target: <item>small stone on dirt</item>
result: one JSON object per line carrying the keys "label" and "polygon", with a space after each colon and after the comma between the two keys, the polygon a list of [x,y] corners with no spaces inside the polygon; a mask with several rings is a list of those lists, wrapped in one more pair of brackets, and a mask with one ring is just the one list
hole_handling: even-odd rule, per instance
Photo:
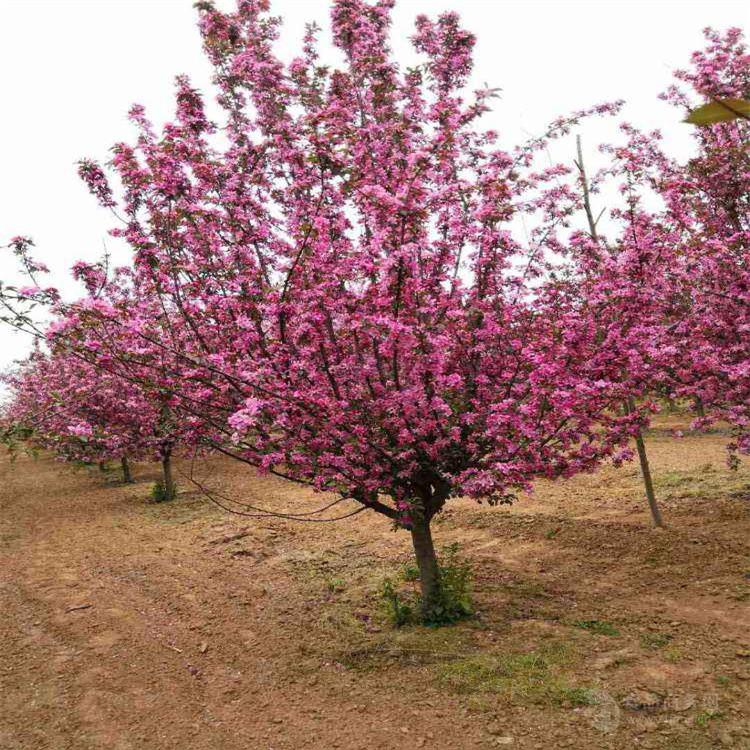
{"label": "small stone on dirt", "polygon": [[209,648],[208,643],[204,641],[200,643],[199,648],[200,653],[205,654]]}
{"label": "small stone on dirt", "polygon": [[668,705],[670,709],[676,712],[683,712],[689,710],[694,706],[695,702],[694,696],[688,695],[684,695],[680,696],[672,696],[668,701]]}
{"label": "small stone on dirt", "polygon": [[630,660],[634,658],[633,652],[627,649],[620,650],[603,654],[595,659],[592,664],[592,667],[597,670],[603,670]]}
{"label": "small stone on dirt", "polygon": [[621,704],[624,708],[635,711],[655,711],[659,709],[663,702],[662,697],[655,693],[647,690],[636,689],[622,699]]}

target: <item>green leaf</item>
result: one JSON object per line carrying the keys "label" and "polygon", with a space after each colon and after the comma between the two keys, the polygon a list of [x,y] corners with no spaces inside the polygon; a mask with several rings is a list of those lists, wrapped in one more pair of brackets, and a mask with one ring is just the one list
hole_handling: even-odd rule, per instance
{"label": "green leaf", "polygon": [[750,101],[743,99],[730,98],[728,99],[718,99],[702,106],[692,111],[684,121],[690,124],[701,126],[730,121],[739,118],[746,118],[750,119]]}

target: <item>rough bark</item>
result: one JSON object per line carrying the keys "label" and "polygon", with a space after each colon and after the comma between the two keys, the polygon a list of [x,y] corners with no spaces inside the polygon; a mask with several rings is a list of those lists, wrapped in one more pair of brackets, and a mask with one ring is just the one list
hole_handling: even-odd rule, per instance
{"label": "rough bark", "polygon": [[438,564],[431,533],[429,518],[422,517],[414,520],[411,530],[411,535],[416,559],[420,574],[420,581],[422,600],[422,616],[427,616],[440,599],[440,577]]}
{"label": "rough bark", "polygon": [[173,479],[171,461],[171,450],[166,450],[162,452],[162,465],[164,492],[164,500],[169,501],[174,499],[176,495],[176,486]]}
{"label": "rough bark", "polygon": [[123,483],[133,483],[134,481],[131,470],[129,462],[127,456],[123,455],[121,458],[121,464],[123,479]]}

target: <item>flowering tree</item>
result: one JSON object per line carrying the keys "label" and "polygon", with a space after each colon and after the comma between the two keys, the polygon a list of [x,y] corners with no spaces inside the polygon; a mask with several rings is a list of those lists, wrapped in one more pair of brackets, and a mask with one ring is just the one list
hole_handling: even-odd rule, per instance
{"label": "flowering tree", "polygon": [[[694,129],[698,153],[680,169],[665,172],[662,189],[672,223],[682,229],[679,263],[673,272],[682,303],[682,323],[675,326],[675,336],[681,351],[683,366],[677,370],[678,392],[697,396],[709,412],[707,420],[723,417],[733,426],[735,438],[730,446],[731,451],[750,452],[750,154],[748,150],[750,123],[741,113],[735,119]],[[731,29],[724,34],[706,30],[707,47],[693,55],[691,68],[677,73],[678,82],[664,97],[676,106],[690,111],[695,105],[694,95],[713,102],[750,99],[750,57],[739,29]]]}
{"label": "flowering tree", "polygon": [[[692,69],[675,72],[677,82],[662,97],[688,114],[686,121],[704,126],[695,130],[697,155],[683,163],[666,155],[660,132],[645,133],[625,124],[625,144],[606,148],[611,161],[592,183],[598,187],[606,176],[617,179],[624,202],[610,214],[618,228],[612,241],[600,236],[589,196],[589,186],[579,149],[578,164],[589,233],[574,234],[570,244],[575,255],[573,288],[585,305],[603,301],[599,314],[610,318],[609,333],[632,327],[633,358],[628,366],[634,389],[627,402],[632,409],[635,395],[657,390],[693,400],[700,415],[696,427],[723,418],[732,424],[736,438],[730,444],[730,463],[736,465],[736,451],[747,452],[750,447],[748,400],[750,381],[748,270],[749,206],[748,118],[745,107],[750,89],[750,59],[738,28],[720,34],[708,28],[706,48],[692,55]],[[642,438],[636,438],[655,522],[662,525],[648,476],[648,465]],[[695,95],[709,103],[696,107]]]}
{"label": "flowering tree", "polygon": [[[158,359],[174,407],[191,418],[205,441],[255,467],[346,497],[410,530],[420,570],[425,617],[440,606],[440,579],[429,523],[451,497],[465,495],[493,503],[506,502],[538,477],[569,476],[619,452],[638,418],[615,411],[632,388],[626,372],[635,344],[629,335],[608,336],[593,311],[557,284],[541,284],[551,256],[562,250],[560,235],[578,201],[562,167],[536,169],[535,158],[550,139],[566,132],[589,111],[556,121],[545,136],[510,152],[496,146],[497,135],[476,127],[493,92],[485,89],[465,97],[474,39],[450,12],[433,21],[419,16],[413,42],[424,62],[403,72],[391,58],[387,38],[393,1],[335,0],[332,10],[334,41],[346,57],[345,67],[333,70],[318,60],[315,26],[308,29],[301,55],[285,67],[271,51],[279,21],[269,16],[267,0],[240,0],[236,13],[223,14],[207,2],[198,3],[204,47],[214,68],[222,126],[208,120],[200,96],[183,76],[177,79],[177,118],[158,136],[139,106],[130,111],[139,132],[135,145],[116,144],[112,164],[123,191],[113,191],[103,170],[93,161],[81,161],[80,173],[99,202],[123,219],[113,231],[134,249],[131,304],[123,322],[123,305],[92,298],[68,309],[56,331],[88,356],[145,374]],[[521,241],[512,232],[522,214],[532,229]]]}
{"label": "flowering tree", "polygon": [[[581,138],[577,136],[577,158],[575,162],[579,177],[582,207],[586,215],[588,231],[573,232],[569,242],[573,258],[567,269],[570,292],[595,315],[600,329],[608,338],[629,341],[626,358],[622,360],[622,381],[628,383],[628,393],[622,405],[626,414],[637,415],[636,398],[664,386],[664,352],[668,350],[667,308],[664,303],[670,298],[671,288],[665,277],[665,264],[672,256],[671,239],[657,218],[643,206],[642,184],[654,159],[654,151],[643,148],[653,142],[625,124],[622,129],[629,135],[626,147],[604,147],[610,154],[610,164],[591,182],[585,168]],[[662,528],[664,524],[655,493],[644,437],[641,428],[656,405],[647,401],[640,410],[641,425],[635,425],[634,436],[645,490],[654,525]],[[598,227],[603,211],[596,217],[590,193],[599,190],[604,179],[613,177],[617,180],[624,204],[609,211],[608,217],[614,225],[614,242],[601,234]],[[599,343],[605,348],[610,345],[605,337]]]}
{"label": "flowering tree", "polygon": [[[700,415],[696,426],[725,418],[733,427],[732,455],[750,450],[748,398],[750,391],[750,317],[750,276],[748,270],[750,239],[750,158],[748,154],[749,123],[741,104],[750,94],[750,59],[740,29],[731,29],[723,34],[706,29],[706,48],[692,54],[692,68],[675,72],[677,82],[661,97],[688,114],[686,121],[702,125],[694,130],[696,155],[683,162],[667,156],[658,133],[643,133],[628,127],[626,145],[612,150],[613,164],[621,163],[632,226],[648,227],[646,232],[631,231],[632,242],[645,249],[642,304],[645,314],[661,321],[661,331],[654,329],[651,357],[652,383],[679,396],[694,399]],[[696,96],[709,103],[697,107]]]}

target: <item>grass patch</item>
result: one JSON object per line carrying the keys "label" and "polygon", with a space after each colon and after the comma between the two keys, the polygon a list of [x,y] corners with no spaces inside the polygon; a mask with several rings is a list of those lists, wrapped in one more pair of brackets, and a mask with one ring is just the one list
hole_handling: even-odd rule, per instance
{"label": "grass patch", "polygon": [[517,597],[525,599],[530,598],[548,598],[549,596],[541,583],[535,581],[523,580],[509,582],[505,587],[509,593]]}
{"label": "grass patch", "polygon": [[723,712],[719,710],[707,709],[696,714],[694,721],[697,727],[706,728],[710,722],[715,719],[723,717]]}
{"label": "grass patch", "polygon": [[410,667],[450,662],[459,659],[468,658],[473,652],[474,647],[469,634],[465,628],[438,629],[422,626],[387,631],[338,652],[335,658],[349,669],[365,672],[396,666]]}
{"label": "grass patch", "polygon": [[284,555],[283,563],[298,584],[300,592],[306,597],[312,592],[323,597],[335,594],[345,594],[360,606],[366,606],[365,602],[380,585],[390,569],[369,555],[348,556],[344,553],[329,549],[325,550],[294,550]]}
{"label": "grass patch", "polygon": [[589,620],[577,620],[572,622],[571,625],[575,627],[589,631],[598,635],[613,636],[617,636],[621,633],[612,624],[606,621],[593,619]]}
{"label": "grass patch", "polygon": [[712,465],[706,464],[696,470],[684,471],[677,470],[658,472],[654,478],[654,483],[656,490],[676,497],[685,498],[705,499],[725,495],[729,496],[747,490],[747,478],[743,473],[729,470],[719,470]]}
{"label": "grass patch", "polygon": [[588,687],[571,684],[564,673],[564,667],[572,661],[571,651],[565,644],[549,643],[529,652],[500,654],[480,654],[441,665],[437,669],[437,678],[441,684],[461,694],[468,695],[487,693],[499,695],[514,703],[528,703],[551,706],[574,706],[589,705],[595,702],[595,693]]}
{"label": "grass patch", "polygon": [[682,471],[675,470],[673,471],[667,471],[659,473],[654,479],[654,483],[658,488],[667,489],[680,488],[692,484],[699,479],[693,473],[689,473]]}
{"label": "grass patch", "polygon": [[361,642],[365,634],[365,623],[353,614],[349,606],[338,606],[331,605],[320,607],[315,621],[316,629],[323,638],[322,649],[327,652],[331,644],[354,643]]}

